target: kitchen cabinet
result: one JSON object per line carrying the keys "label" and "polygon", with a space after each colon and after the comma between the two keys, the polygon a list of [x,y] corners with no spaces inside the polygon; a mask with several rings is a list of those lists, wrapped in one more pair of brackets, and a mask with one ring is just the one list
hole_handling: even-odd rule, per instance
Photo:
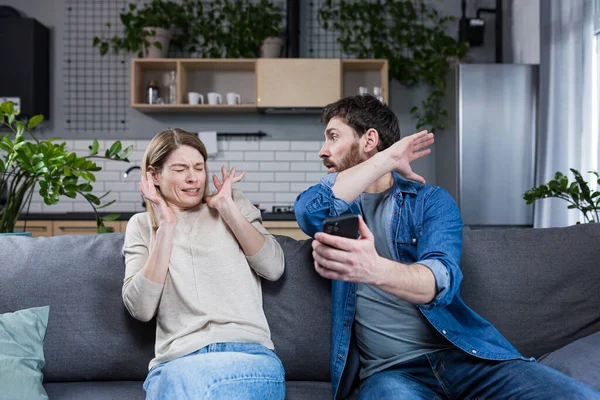
{"label": "kitchen cabinet", "polygon": [[[95,220],[87,220],[85,221],[53,221],[52,223],[54,236],[74,234],[93,234],[97,233],[97,226]],[[116,232],[121,232],[121,221],[109,221],[104,223],[108,227],[113,227]]]}
{"label": "kitchen cabinet", "polygon": [[28,220],[26,221],[18,221],[15,226],[15,231],[22,231],[24,230],[32,233],[32,237],[44,237],[53,236],[53,225],[52,221],[38,220]]}
{"label": "kitchen cabinet", "polygon": [[[325,59],[315,58],[301,59],[297,58],[263,59],[167,59],[132,59],[131,64],[130,96],[132,108],[144,113],[174,112],[181,113],[253,113],[276,110],[280,112],[286,112],[292,109],[318,110],[327,104],[335,101],[344,96],[358,94],[360,87],[366,87],[368,92],[372,94],[375,86],[382,88],[383,103],[388,103],[388,61],[384,59]],[[150,79],[159,83],[159,97],[165,101],[169,98],[168,88],[165,83],[171,71],[176,71],[176,104],[147,104],[146,95],[146,88]],[[188,104],[188,92],[199,92],[204,98],[204,104]],[[210,91],[222,95],[222,104],[208,104],[207,95]],[[228,105],[226,99],[227,92],[240,94],[240,104]]]}
{"label": "kitchen cabinet", "polygon": [[296,221],[263,221],[263,225],[271,234],[278,235],[282,235],[291,237],[297,240],[303,240],[309,238],[299,227]]}
{"label": "kitchen cabinet", "polygon": [[267,108],[289,107],[306,108],[321,108],[330,103],[334,102],[342,97],[342,63],[340,59],[266,59],[257,59],[256,66],[257,94],[257,106]]}
{"label": "kitchen cabinet", "polygon": [[[97,234],[96,220],[28,220],[25,230],[31,232],[33,237],[66,235],[71,234]],[[301,230],[296,221],[263,221],[263,224],[268,231],[273,234],[289,236],[298,240],[302,240],[308,238]],[[105,223],[106,225],[114,228],[115,232],[126,232],[126,229],[128,221],[110,221]],[[23,230],[25,224],[24,221],[18,221],[16,227],[17,232]]]}

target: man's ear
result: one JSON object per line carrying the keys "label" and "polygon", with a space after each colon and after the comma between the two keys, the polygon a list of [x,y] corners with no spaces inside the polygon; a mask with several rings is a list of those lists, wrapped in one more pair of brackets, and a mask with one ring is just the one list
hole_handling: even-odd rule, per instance
{"label": "man's ear", "polygon": [[364,142],[364,152],[368,154],[373,152],[377,150],[377,148],[379,141],[379,135],[376,129],[372,128],[369,128],[365,133],[362,138]]}

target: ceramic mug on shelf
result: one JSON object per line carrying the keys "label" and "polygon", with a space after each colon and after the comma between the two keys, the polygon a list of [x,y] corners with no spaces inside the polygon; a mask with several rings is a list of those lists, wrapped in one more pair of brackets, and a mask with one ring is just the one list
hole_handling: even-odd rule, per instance
{"label": "ceramic mug on shelf", "polygon": [[204,98],[202,94],[195,92],[189,92],[188,95],[188,101],[190,105],[194,105],[203,104],[204,102]]}
{"label": "ceramic mug on shelf", "polygon": [[239,94],[232,92],[228,93],[227,93],[226,97],[227,103],[229,105],[234,105],[241,104],[241,97]]}
{"label": "ceramic mug on shelf", "polygon": [[212,104],[213,105],[218,104],[222,104],[222,98],[221,94],[214,92],[209,92],[207,95],[208,100],[208,104]]}

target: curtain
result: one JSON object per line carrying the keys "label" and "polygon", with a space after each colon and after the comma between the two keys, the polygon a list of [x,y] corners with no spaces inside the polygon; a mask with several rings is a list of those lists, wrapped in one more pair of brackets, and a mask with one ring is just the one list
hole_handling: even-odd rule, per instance
{"label": "curtain", "polygon": [[[595,182],[586,171],[598,169],[598,146],[597,97],[598,87],[596,65],[596,54],[594,32],[594,0],[542,0],[540,4],[540,93],[539,126],[536,167],[536,185],[544,184],[553,179],[556,172],[561,172],[574,180],[569,168],[574,168],[580,171],[585,179],[595,188]],[[567,201],[560,199],[544,199],[535,201],[534,218],[534,227],[568,226],[585,220],[578,210],[567,210]]]}

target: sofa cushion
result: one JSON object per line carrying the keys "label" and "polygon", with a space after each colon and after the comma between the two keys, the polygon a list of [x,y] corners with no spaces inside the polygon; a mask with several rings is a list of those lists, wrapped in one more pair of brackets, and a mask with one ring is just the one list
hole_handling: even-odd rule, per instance
{"label": "sofa cushion", "polygon": [[299,241],[286,236],[275,236],[284,251],[286,263],[284,274],[278,281],[272,282],[263,280],[263,305],[277,353],[284,366],[287,380],[305,380],[330,381],[329,362],[331,312],[331,282],[317,274],[313,266],[311,239]]}
{"label": "sofa cushion", "polygon": [[286,382],[286,400],[332,400],[332,387],[330,382],[291,381],[293,382]]}
{"label": "sofa cushion", "polygon": [[464,276],[461,291],[465,302],[495,326],[523,355],[537,357],[562,347],[575,340],[600,331],[600,274],[600,224],[583,224],[562,228],[465,230],[461,266]]}
{"label": "sofa cushion", "polygon": [[44,306],[0,314],[0,386],[3,398],[10,399],[49,399],[42,385],[43,377],[41,372],[44,365],[44,339],[47,327],[49,310],[48,306]]}
{"label": "sofa cushion", "polygon": [[[143,382],[127,381],[119,382],[67,382],[47,383],[44,385],[50,399],[73,400],[111,400],[120,399],[135,400],[137,399],[142,400],[146,397],[142,386]],[[331,400],[332,396],[331,388],[331,384],[326,382],[293,381],[295,382],[286,382],[286,400]]]}
{"label": "sofa cushion", "polygon": [[0,252],[3,256],[2,263],[1,280],[11,284],[5,284],[0,292],[0,313],[45,304],[50,305],[50,312],[45,347],[46,365],[43,370],[45,381],[112,380],[145,380],[148,363],[153,356],[155,325],[151,323],[142,323],[129,316],[122,302],[121,291],[124,274],[124,261],[121,253],[124,236],[121,232],[101,235],[74,235],[33,238],[10,236],[0,237]]}
{"label": "sofa cushion", "polygon": [[56,382],[43,384],[46,390],[50,399],[71,400],[115,400],[119,399],[136,400],[145,400],[145,392],[143,389],[143,381],[96,381],[94,382]]}
{"label": "sofa cushion", "polygon": [[585,383],[594,388],[600,391],[600,331],[578,340],[540,358],[540,363],[555,369],[566,375]]}

